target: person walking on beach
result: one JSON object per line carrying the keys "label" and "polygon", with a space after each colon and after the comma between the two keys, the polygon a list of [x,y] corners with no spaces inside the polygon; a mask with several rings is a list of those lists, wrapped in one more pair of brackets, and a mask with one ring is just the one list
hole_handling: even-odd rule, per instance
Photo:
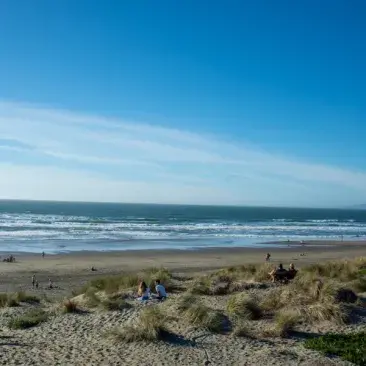
{"label": "person walking on beach", "polygon": [[32,288],[34,289],[36,281],[36,278],[34,274],[32,277]]}
{"label": "person walking on beach", "polygon": [[53,284],[51,279],[49,277],[49,289],[52,289],[53,288]]}
{"label": "person walking on beach", "polygon": [[269,262],[270,261],[270,257],[271,257],[270,253],[267,253],[266,258],[265,257],[266,262]]}
{"label": "person walking on beach", "polygon": [[42,258],[46,257],[45,256],[45,252],[43,250],[42,254]]}

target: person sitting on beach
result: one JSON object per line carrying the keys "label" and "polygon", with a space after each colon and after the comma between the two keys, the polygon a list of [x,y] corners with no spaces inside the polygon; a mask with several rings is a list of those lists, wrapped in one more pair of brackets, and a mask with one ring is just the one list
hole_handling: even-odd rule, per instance
{"label": "person sitting on beach", "polygon": [[163,300],[166,299],[167,296],[165,288],[161,283],[159,279],[155,280],[156,288],[157,297],[155,297],[159,300]]}
{"label": "person sitting on beach", "polygon": [[142,281],[139,286],[138,291],[138,299],[142,301],[148,300],[150,296],[150,289],[149,289],[144,281]]}
{"label": "person sitting on beach", "polygon": [[288,279],[292,279],[296,276],[297,272],[293,263],[291,263],[289,267],[289,270],[287,272],[287,277]]}
{"label": "person sitting on beach", "polygon": [[272,282],[276,282],[275,281],[280,279],[286,275],[287,274],[287,270],[284,269],[282,263],[281,265],[280,263],[278,268],[274,268],[269,274],[270,278],[271,278]]}

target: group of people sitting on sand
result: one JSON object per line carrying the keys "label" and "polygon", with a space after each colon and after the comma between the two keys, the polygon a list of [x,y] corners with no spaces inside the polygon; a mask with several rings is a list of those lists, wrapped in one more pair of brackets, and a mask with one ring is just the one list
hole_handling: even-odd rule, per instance
{"label": "group of people sitting on sand", "polygon": [[155,288],[156,294],[152,294],[150,289],[146,284],[144,281],[141,281],[138,288],[138,297],[137,299],[141,301],[146,301],[150,299],[165,300],[167,296],[167,294],[165,288],[161,283],[162,282],[158,279],[156,280],[155,281]]}
{"label": "group of people sitting on sand", "polygon": [[271,278],[272,282],[281,281],[286,281],[294,279],[297,273],[297,271],[293,263],[291,263],[288,270],[284,269],[282,264],[279,264],[278,268],[274,268],[269,274],[270,278]]}
{"label": "group of people sitting on sand", "polygon": [[[34,274],[31,279],[32,284],[32,288],[34,289],[38,289],[39,288],[39,284],[38,279],[37,279],[35,274]],[[56,288],[55,287],[51,279],[49,277],[48,282],[48,284],[47,288],[50,289]]]}
{"label": "group of people sitting on sand", "polygon": [[12,255],[9,256],[3,259],[3,262],[14,263],[15,261],[15,257]]}

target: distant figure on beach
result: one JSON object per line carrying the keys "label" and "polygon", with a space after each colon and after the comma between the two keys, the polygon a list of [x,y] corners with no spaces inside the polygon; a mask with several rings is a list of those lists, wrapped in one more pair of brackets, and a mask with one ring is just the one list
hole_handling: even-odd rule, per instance
{"label": "distant figure on beach", "polygon": [[143,281],[139,284],[138,293],[138,299],[144,301],[149,299],[150,295],[150,290],[144,281]]}
{"label": "distant figure on beach", "polygon": [[53,284],[51,279],[49,277],[49,289],[52,289],[53,288]]}
{"label": "distant figure on beach", "polygon": [[162,300],[166,299],[167,296],[165,288],[161,283],[159,279],[158,278],[155,282],[156,286],[156,290],[157,296],[156,298],[160,300]]}
{"label": "distant figure on beach", "polygon": [[94,271],[92,272],[97,271],[95,267],[93,265],[91,268],[91,271]]}
{"label": "distant figure on beach", "polygon": [[42,254],[42,258],[45,258],[45,252],[43,250]]}
{"label": "distant figure on beach", "polygon": [[32,288],[34,288],[36,283],[36,278],[34,274],[32,277]]}
{"label": "distant figure on beach", "polygon": [[266,256],[265,261],[268,262],[270,261],[271,254],[269,253],[267,253]]}
{"label": "distant figure on beach", "polygon": [[293,263],[291,263],[289,267],[289,271],[288,269],[287,274],[288,279],[292,279],[296,276],[297,272]]}
{"label": "distant figure on beach", "polygon": [[35,282],[35,286],[37,290],[39,287],[39,283],[37,279]]}

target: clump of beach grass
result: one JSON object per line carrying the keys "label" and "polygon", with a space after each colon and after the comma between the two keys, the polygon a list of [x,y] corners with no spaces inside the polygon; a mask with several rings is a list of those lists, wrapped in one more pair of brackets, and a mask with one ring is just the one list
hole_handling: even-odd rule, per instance
{"label": "clump of beach grass", "polygon": [[70,299],[66,299],[62,304],[62,312],[65,313],[76,313],[80,311],[76,302]]}
{"label": "clump of beach grass", "polygon": [[15,294],[1,293],[0,296],[0,307],[16,307],[20,305]]}
{"label": "clump of beach grass", "polygon": [[211,279],[207,276],[202,276],[194,280],[190,287],[188,288],[188,292],[189,292],[196,295],[209,295],[211,292]]}
{"label": "clump of beach grass", "polygon": [[162,283],[169,292],[173,289],[171,280],[172,276],[169,270],[162,268],[151,268],[137,274],[125,273],[118,275],[113,275],[101,277],[94,279],[85,285],[80,291],[80,293],[94,292],[103,292],[107,294],[112,294],[120,292],[124,290],[132,289],[136,289],[140,282],[143,280],[147,283],[150,288],[154,288],[156,279],[160,279]]}
{"label": "clump of beach grass", "polygon": [[152,342],[159,340],[163,340],[169,333],[166,327],[167,321],[167,317],[155,306],[153,307],[149,307],[141,311],[138,319],[135,324],[125,326],[121,329],[115,329],[109,334],[117,341],[124,342],[128,343],[133,342],[145,341]]}
{"label": "clump of beach grass", "polygon": [[220,312],[212,309],[203,304],[198,298],[191,294],[184,295],[178,302],[177,307],[178,311],[181,313],[186,322],[195,327],[204,328],[210,331],[218,333],[224,329],[225,321],[225,316]]}
{"label": "clump of beach grass", "polygon": [[237,294],[230,297],[227,303],[227,311],[230,315],[241,318],[249,320],[257,320],[261,318],[263,314],[261,309],[256,300],[252,296],[242,293],[241,294]]}
{"label": "clump of beach grass", "polygon": [[40,309],[33,309],[22,315],[11,319],[8,323],[8,327],[12,329],[25,329],[33,327],[41,323],[46,321],[48,317],[46,312]]}
{"label": "clump of beach grass", "polygon": [[40,299],[37,296],[28,294],[24,292],[20,291],[15,294],[15,297],[16,301],[26,303],[40,303]]}
{"label": "clump of beach grass", "polygon": [[283,310],[277,313],[275,317],[275,323],[272,327],[267,330],[267,335],[270,335],[274,337],[279,337],[284,338],[290,335],[290,334],[294,329],[295,327],[301,320],[299,313],[291,309]]}
{"label": "clump of beach grass", "polygon": [[106,310],[111,311],[119,311],[124,309],[128,309],[132,307],[133,306],[121,298],[119,299],[115,299],[109,298],[101,302],[101,306]]}
{"label": "clump of beach grass", "polygon": [[306,267],[301,271],[309,272],[317,276],[322,277],[334,279],[338,280],[340,282],[348,282],[358,279],[360,271],[366,263],[366,258],[359,258],[354,260],[347,260],[331,261],[320,264],[314,264]]}
{"label": "clump of beach grass", "polygon": [[237,337],[244,337],[251,338],[253,337],[253,333],[250,327],[248,322],[243,320],[239,320],[234,326],[232,334]]}

